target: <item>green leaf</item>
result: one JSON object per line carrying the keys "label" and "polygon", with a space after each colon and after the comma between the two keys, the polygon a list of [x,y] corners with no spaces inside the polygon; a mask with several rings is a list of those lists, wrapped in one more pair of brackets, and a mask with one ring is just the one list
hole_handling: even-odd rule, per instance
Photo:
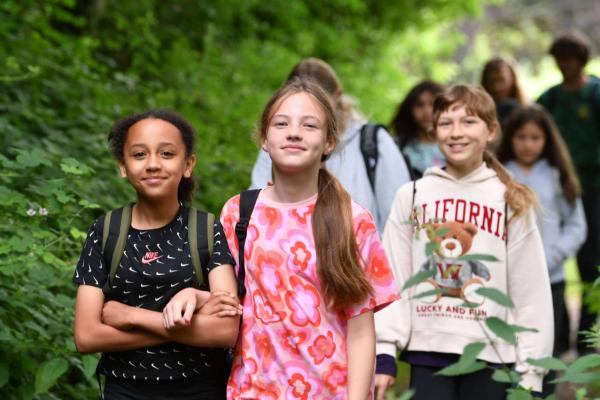
{"label": "green leaf", "polygon": [[600,354],[591,354],[584,356],[577,359],[568,367],[568,373],[575,372],[581,372],[587,369],[594,368],[600,366]]}
{"label": "green leaf", "polygon": [[600,372],[567,372],[563,376],[558,379],[554,380],[553,383],[560,383],[565,382],[577,384],[584,384],[595,383],[600,382]]}
{"label": "green leaf", "polygon": [[17,163],[26,168],[32,168],[40,165],[41,164],[48,164],[44,157],[44,153],[39,149],[35,148],[28,150],[18,150],[18,154],[16,158]]}
{"label": "green leaf", "polygon": [[62,171],[68,174],[77,175],[85,175],[83,176],[91,175],[93,169],[73,158],[64,158],[60,165]]}
{"label": "green leaf", "polygon": [[515,384],[519,382],[521,378],[519,374],[513,371],[509,370],[508,371],[501,369],[496,369],[492,375],[492,379],[497,382]]}
{"label": "green leaf", "polygon": [[454,376],[467,374],[475,372],[485,368],[486,364],[480,361],[477,361],[477,357],[485,347],[485,343],[478,342],[467,345],[463,350],[463,353],[457,362],[446,367],[436,373],[436,375],[449,376]]}
{"label": "green leaf", "polygon": [[10,374],[9,372],[9,368],[8,364],[4,362],[0,362],[0,388],[2,387],[8,382]]}
{"label": "green leaf", "polygon": [[95,203],[92,203],[84,199],[82,199],[79,201],[79,205],[83,206],[84,208],[93,209],[101,208],[101,206]]}
{"label": "green leaf", "polygon": [[429,241],[431,242],[427,242],[425,246],[425,252],[427,257],[429,257],[439,248],[439,244],[437,242]]}
{"label": "green leaf", "polygon": [[516,331],[508,324],[502,320],[496,317],[490,317],[485,320],[487,327],[499,337],[503,339],[507,342],[511,344],[516,345],[516,337],[515,335]]}
{"label": "green leaf", "polygon": [[98,356],[86,355],[82,357],[83,367],[84,376],[87,378],[92,378],[95,373],[96,367],[98,363]]}
{"label": "green leaf", "polygon": [[38,394],[47,392],[51,387],[55,385],[56,381],[68,370],[69,366],[67,360],[60,358],[55,358],[40,365],[37,371],[35,381],[35,393]]}
{"label": "green leaf", "polygon": [[72,227],[69,232],[71,236],[75,239],[85,239],[87,235],[86,232],[80,230],[74,227]]}
{"label": "green leaf", "polygon": [[396,399],[398,400],[409,400],[414,396],[415,392],[415,390],[414,389],[411,389],[404,391],[401,396]]}
{"label": "green leaf", "polygon": [[435,271],[432,269],[433,270],[428,270],[422,271],[414,275],[406,281],[404,285],[402,290],[405,290],[409,288],[427,280],[435,275]]}
{"label": "green leaf", "polygon": [[567,369],[567,365],[560,360],[556,358],[552,357],[544,357],[546,358],[536,359],[529,358],[525,361],[531,365],[551,370],[560,371]]}
{"label": "green leaf", "polygon": [[482,254],[466,254],[457,258],[460,260],[469,261],[484,261],[493,262],[500,261],[494,255]]}
{"label": "green leaf", "polygon": [[528,391],[524,389],[520,388],[516,389],[510,389],[506,392],[508,392],[507,400],[530,400],[534,399],[533,395]]}
{"label": "green leaf", "polygon": [[523,332],[537,332],[537,330],[533,328],[522,327],[522,326],[508,324],[502,320],[496,317],[490,317],[485,320],[486,324],[490,330],[496,334],[497,336],[514,345],[516,345],[516,333]]}
{"label": "green leaf", "polygon": [[493,301],[505,307],[514,308],[514,304],[508,296],[499,290],[495,288],[490,288],[482,287],[478,289],[477,288],[476,293]]}
{"label": "green leaf", "polygon": [[412,297],[413,300],[431,296],[437,296],[438,294],[442,294],[448,291],[444,288],[437,288],[435,289],[427,290],[427,291],[419,293]]}

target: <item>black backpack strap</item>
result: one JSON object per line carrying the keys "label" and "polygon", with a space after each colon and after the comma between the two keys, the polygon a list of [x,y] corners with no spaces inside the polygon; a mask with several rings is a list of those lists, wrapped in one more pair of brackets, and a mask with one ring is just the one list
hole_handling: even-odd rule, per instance
{"label": "black backpack strap", "polygon": [[371,124],[364,124],[360,132],[360,148],[364,161],[368,177],[372,190],[375,191],[375,176],[378,159],[378,137],[377,132],[383,125]]}
{"label": "black backpack strap", "polygon": [[239,219],[235,226],[235,230],[239,248],[237,284],[238,288],[238,297],[241,298],[246,294],[245,285],[245,274],[244,249],[248,226],[260,189],[255,189],[251,190],[246,190],[240,194],[240,202]]}
{"label": "black backpack strap", "polygon": [[208,266],[212,254],[214,242],[214,215],[210,213],[199,211],[193,207],[188,210],[188,238],[190,250],[191,260],[194,270],[196,278],[196,287],[201,287],[206,280],[201,266]]}
{"label": "black backpack strap", "polygon": [[108,283],[112,284],[115,276],[124,250],[131,221],[131,216],[132,204],[128,205],[110,212],[105,215],[104,220],[102,244],[102,249],[105,267],[109,268]]}

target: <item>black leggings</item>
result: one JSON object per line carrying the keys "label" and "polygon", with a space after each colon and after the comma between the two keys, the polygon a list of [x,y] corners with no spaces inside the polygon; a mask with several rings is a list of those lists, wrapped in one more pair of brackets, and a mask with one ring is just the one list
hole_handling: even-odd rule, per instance
{"label": "black leggings", "polygon": [[415,394],[411,399],[416,400],[479,400],[483,399],[490,400],[505,400],[507,396],[506,390],[512,387],[508,384],[493,381],[491,377],[494,370],[488,368],[469,374],[452,377],[434,375],[440,368],[411,365],[410,387],[415,390]]}

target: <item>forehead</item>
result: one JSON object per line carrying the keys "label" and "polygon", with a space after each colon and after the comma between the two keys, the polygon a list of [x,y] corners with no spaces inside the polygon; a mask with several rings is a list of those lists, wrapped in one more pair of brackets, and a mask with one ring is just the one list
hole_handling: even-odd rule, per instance
{"label": "forehead", "polygon": [[126,143],[130,145],[143,144],[160,141],[162,143],[184,144],[183,143],[182,135],[176,126],[167,121],[157,118],[147,118],[139,121],[130,127],[128,131]]}
{"label": "forehead", "polygon": [[440,113],[440,118],[445,117],[451,117],[470,116],[474,116],[478,117],[477,113],[475,113],[473,109],[464,103],[460,102],[457,102],[452,104],[445,110]]}
{"label": "forehead", "polygon": [[281,99],[279,103],[274,106],[273,116],[282,114],[291,115],[300,114],[306,116],[312,116],[321,119],[323,119],[325,113],[322,107],[315,97],[308,93],[304,92],[296,92],[298,93],[293,93]]}

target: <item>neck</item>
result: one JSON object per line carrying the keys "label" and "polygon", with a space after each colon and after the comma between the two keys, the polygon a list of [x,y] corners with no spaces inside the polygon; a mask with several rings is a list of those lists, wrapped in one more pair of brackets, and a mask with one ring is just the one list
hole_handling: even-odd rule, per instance
{"label": "neck", "polygon": [[176,198],[172,199],[149,199],[138,197],[138,199],[132,210],[132,226],[137,229],[155,229],[166,225],[176,216],[179,210],[179,203]]}
{"label": "neck", "polygon": [[467,165],[453,165],[447,164],[446,168],[446,172],[453,177],[457,179],[460,179],[468,175],[480,167],[483,163],[483,158],[481,161],[477,162]]}
{"label": "neck", "polygon": [[526,175],[530,173],[535,163],[523,163],[518,160],[515,160],[517,165],[521,171],[523,171]]}
{"label": "neck", "polygon": [[265,190],[265,195],[271,200],[282,203],[295,203],[306,199],[318,192],[318,169],[312,169],[298,173],[285,173],[279,170],[274,166],[273,172],[274,184]]}
{"label": "neck", "polygon": [[584,87],[587,81],[587,77],[582,71],[582,73],[572,78],[567,80],[567,79],[564,80],[563,85],[564,89],[568,91],[575,91],[579,90]]}

